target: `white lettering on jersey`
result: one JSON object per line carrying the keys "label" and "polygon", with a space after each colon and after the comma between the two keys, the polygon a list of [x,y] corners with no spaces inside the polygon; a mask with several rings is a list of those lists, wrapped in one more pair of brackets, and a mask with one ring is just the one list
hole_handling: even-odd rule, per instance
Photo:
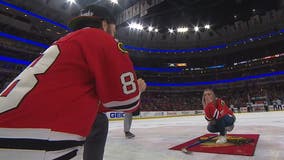
{"label": "white lettering on jersey", "polygon": [[21,74],[16,77],[0,95],[0,113],[16,108],[24,97],[29,92],[34,88],[38,81],[36,77],[37,74],[41,74],[46,72],[47,70],[53,63],[56,59],[60,52],[57,46],[55,45],[54,45],[50,47],[42,54],[43,55],[32,62]]}
{"label": "white lettering on jersey", "polygon": [[137,88],[135,82],[134,83],[134,79],[135,81],[134,76],[132,72],[127,72],[125,73],[124,73],[120,76],[121,82],[123,86],[122,85],[123,91],[123,93],[127,95],[128,94],[134,93],[135,92]]}

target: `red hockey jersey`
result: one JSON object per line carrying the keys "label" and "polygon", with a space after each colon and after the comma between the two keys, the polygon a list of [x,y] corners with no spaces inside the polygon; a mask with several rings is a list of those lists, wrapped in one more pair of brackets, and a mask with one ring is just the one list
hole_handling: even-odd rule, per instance
{"label": "red hockey jersey", "polygon": [[102,105],[109,110],[132,111],[136,110],[140,103],[140,95],[135,74],[132,63],[128,55],[115,40],[114,38],[102,30],[93,28],[86,28],[73,32],[58,40],[39,57],[35,60],[17,77],[9,85],[1,94],[0,101],[0,128],[45,128],[61,132],[76,134],[82,136],[86,136],[89,132],[100,105]]}
{"label": "red hockey jersey", "polygon": [[225,103],[222,99],[217,98],[216,101],[216,105],[212,102],[208,104],[207,105],[204,110],[205,114],[205,116],[206,120],[210,121],[215,119],[216,120],[217,120],[229,114],[229,115],[233,115],[233,113]]}

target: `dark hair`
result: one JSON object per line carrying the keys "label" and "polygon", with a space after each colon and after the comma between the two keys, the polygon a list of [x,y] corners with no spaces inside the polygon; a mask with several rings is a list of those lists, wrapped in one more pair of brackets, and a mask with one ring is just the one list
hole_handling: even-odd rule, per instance
{"label": "dark hair", "polygon": [[81,29],[87,27],[102,28],[102,19],[92,18],[88,16],[81,16],[79,17],[77,19],[77,17],[73,19],[69,22],[68,27],[73,31]]}
{"label": "dark hair", "polygon": [[81,10],[80,14],[69,22],[68,27],[74,31],[80,29],[87,27],[102,28],[102,21],[105,20],[109,23],[111,24],[115,24],[115,19],[109,11],[104,7],[95,5],[90,5],[92,6],[88,6]]}

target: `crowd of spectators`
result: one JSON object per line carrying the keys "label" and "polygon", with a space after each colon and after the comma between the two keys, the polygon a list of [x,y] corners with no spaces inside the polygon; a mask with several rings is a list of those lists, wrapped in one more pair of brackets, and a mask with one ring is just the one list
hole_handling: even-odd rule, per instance
{"label": "crowd of spectators", "polygon": [[201,102],[200,97],[190,93],[186,94],[187,93],[169,93],[159,92],[161,93],[153,92],[146,92],[146,93],[142,95],[142,110],[145,111],[167,111],[172,110],[170,111],[189,110],[199,110],[201,106]]}
{"label": "crowd of spectators", "polygon": [[137,72],[139,77],[143,77],[146,81],[155,82],[170,82],[174,83],[183,82],[189,82],[208,81],[212,81],[228,79],[243,77],[244,77],[261,74],[274,72],[277,71],[282,71],[284,68],[284,56],[272,59],[266,59],[257,63],[253,62],[249,63],[245,65],[235,66],[229,66],[224,68],[216,69],[209,69],[197,71],[193,71],[187,70],[179,72],[174,73],[170,72],[166,72],[160,73],[149,71],[139,71]]}
{"label": "crowd of spectators", "polygon": [[[160,92],[157,90],[151,92],[151,86],[150,91],[146,91],[146,92],[142,94],[142,111],[170,111],[193,110],[202,110],[202,106],[201,101],[203,90],[190,91],[192,90],[189,87],[187,92],[182,89],[180,93],[178,88],[173,92],[166,92],[161,88],[159,88]],[[282,83],[255,85],[238,87],[220,88],[222,89],[215,88],[214,90],[217,96],[225,100],[228,106],[232,105],[236,108],[243,107],[247,107],[247,102],[251,101],[252,97],[266,97],[266,102],[267,100],[268,105],[272,105],[273,100],[277,99],[284,100],[284,86],[283,81]]]}
{"label": "crowd of spectators", "polygon": [[0,73],[0,91],[1,93],[3,89],[16,77],[16,74],[10,73]]}
{"label": "crowd of spectators", "polygon": [[0,55],[3,56],[13,57],[19,59],[32,61],[35,57],[36,58],[43,49],[41,48],[30,45],[25,44],[20,42],[14,41],[6,38],[0,37]]}

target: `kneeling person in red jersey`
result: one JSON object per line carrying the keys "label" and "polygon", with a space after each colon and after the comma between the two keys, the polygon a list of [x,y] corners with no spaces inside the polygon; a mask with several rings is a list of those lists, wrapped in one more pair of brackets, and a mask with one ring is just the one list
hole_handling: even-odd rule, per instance
{"label": "kneeling person in red jersey", "polygon": [[226,136],[226,132],[228,131],[232,131],[234,127],[235,117],[233,113],[221,98],[216,98],[214,93],[213,90],[209,89],[205,89],[203,93],[202,102],[205,114],[205,118],[208,122],[208,124],[207,128],[209,132],[219,132],[220,134],[216,143],[222,144],[227,142]]}

